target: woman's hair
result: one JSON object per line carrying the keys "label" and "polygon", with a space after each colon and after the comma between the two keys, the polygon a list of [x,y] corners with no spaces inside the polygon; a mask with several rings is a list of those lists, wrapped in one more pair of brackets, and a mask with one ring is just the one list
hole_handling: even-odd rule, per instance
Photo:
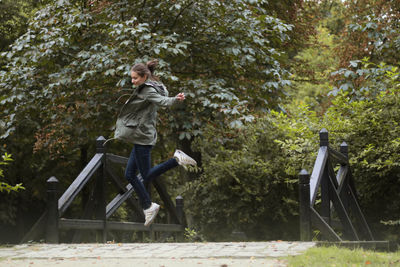
{"label": "woman's hair", "polygon": [[152,60],[146,63],[147,64],[141,63],[136,64],[131,68],[131,72],[135,72],[141,77],[145,77],[143,76],[147,75],[148,79],[154,80],[158,80],[158,77],[154,75],[155,68],[156,68],[158,64],[158,60]]}

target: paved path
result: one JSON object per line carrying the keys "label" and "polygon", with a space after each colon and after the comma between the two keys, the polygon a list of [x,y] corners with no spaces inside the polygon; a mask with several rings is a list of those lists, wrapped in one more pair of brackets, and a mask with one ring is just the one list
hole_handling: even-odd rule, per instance
{"label": "paved path", "polygon": [[297,255],[314,246],[313,242],[289,242],[276,241],[272,242],[244,242],[222,243],[135,243],[101,244],[59,244],[55,245],[43,244],[19,245],[0,248],[0,267],[33,267],[37,266],[44,267],[85,267],[89,266],[102,267],[130,266],[163,267],[210,266],[229,267],[236,266],[240,267],[259,266],[286,266],[285,260],[281,258],[290,255]]}

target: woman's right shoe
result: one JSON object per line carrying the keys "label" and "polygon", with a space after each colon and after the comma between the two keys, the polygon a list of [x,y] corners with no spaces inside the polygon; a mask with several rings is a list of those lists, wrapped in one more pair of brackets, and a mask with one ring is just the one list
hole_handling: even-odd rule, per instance
{"label": "woman's right shoe", "polygon": [[160,206],[158,204],[154,203],[153,202],[149,208],[144,210],[145,220],[144,226],[149,226],[154,220],[155,219],[158,212],[160,208]]}
{"label": "woman's right shoe", "polygon": [[180,150],[176,150],[174,154],[174,157],[177,161],[179,165],[184,166],[189,165],[196,166],[197,164],[197,162],[192,158]]}

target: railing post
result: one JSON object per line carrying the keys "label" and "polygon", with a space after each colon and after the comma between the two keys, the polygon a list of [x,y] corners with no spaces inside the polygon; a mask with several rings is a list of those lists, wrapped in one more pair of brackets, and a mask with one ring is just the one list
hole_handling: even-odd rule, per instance
{"label": "railing post", "polygon": [[303,169],[299,174],[299,203],[300,225],[300,241],[311,241],[311,226],[310,203],[310,175],[307,171]]}
{"label": "railing post", "polygon": [[179,222],[179,223],[183,225],[184,223],[184,210],[183,212],[184,204],[183,197],[181,196],[177,196],[176,199],[176,211]]}
{"label": "railing post", "polygon": [[[183,211],[184,205],[184,201],[182,196],[177,196],[176,199],[176,212],[178,219],[179,222],[182,226],[183,227],[185,226],[184,213],[184,209]],[[183,233],[181,234],[177,234],[177,237],[178,241],[183,241],[183,237],[184,235]]]}
{"label": "railing post", "polygon": [[340,152],[348,158],[348,144],[345,142],[343,142],[340,146]]}
{"label": "railing post", "polygon": [[[351,196],[351,193],[349,188],[348,187],[349,180],[343,182],[348,183],[344,185],[347,189],[343,190],[343,193],[341,193],[341,199],[345,208],[347,209],[347,212],[350,208],[350,204],[349,200]],[[342,154],[346,156],[347,160],[348,158],[348,145],[346,142],[342,142],[342,143],[339,150]],[[343,177],[343,179],[346,179],[346,177]]]}
{"label": "railing post", "polygon": [[58,206],[58,184],[59,182],[56,177],[52,176],[47,181],[47,214],[46,231],[46,235],[45,237],[46,243],[59,243],[58,223],[59,219]]}
{"label": "railing post", "polygon": [[320,146],[328,146],[329,144],[328,136],[328,132],[327,129],[323,128],[320,132],[319,134],[320,138]]}
{"label": "railing post", "polygon": [[[323,175],[321,179],[321,214],[322,216],[329,225],[330,223],[330,211],[330,191],[329,193],[330,187],[329,175],[328,172],[329,156],[328,157],[327,162],[325,166],[323,171]],[[329,144],[328,132],[324,127],[320,132],[319,134],[320,138],[320,147],[324,146],[328,148]],[[329,155],[329,150],[328,152],[327,150],[328,154]]]}
{"label": "railing post", "polygon": [[95,213],[96,219],[103,220],[102,240],[103,244],[107,242],[107,235],[106,214],[106,210],[105,187],[105,175],[106,167],[105,169],[106,159],[106,149],[104,145],[106,140],[102,135],[96,139],[96,153],[103,153],[104,155],[102,159],[102,164],[98,170],[98,175],[96,185],[96,209]]}

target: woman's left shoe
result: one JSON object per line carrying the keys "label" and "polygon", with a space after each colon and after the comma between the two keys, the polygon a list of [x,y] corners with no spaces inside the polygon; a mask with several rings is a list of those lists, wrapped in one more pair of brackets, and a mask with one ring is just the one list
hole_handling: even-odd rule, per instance
{"label": "woman's left shoe", "polygon": [[197,164],[197,162],[192,158],[180,150],[176,150],[174,154],[174,158],[177,160],[178,164],[184,166],[189,165],[196,166]]}

